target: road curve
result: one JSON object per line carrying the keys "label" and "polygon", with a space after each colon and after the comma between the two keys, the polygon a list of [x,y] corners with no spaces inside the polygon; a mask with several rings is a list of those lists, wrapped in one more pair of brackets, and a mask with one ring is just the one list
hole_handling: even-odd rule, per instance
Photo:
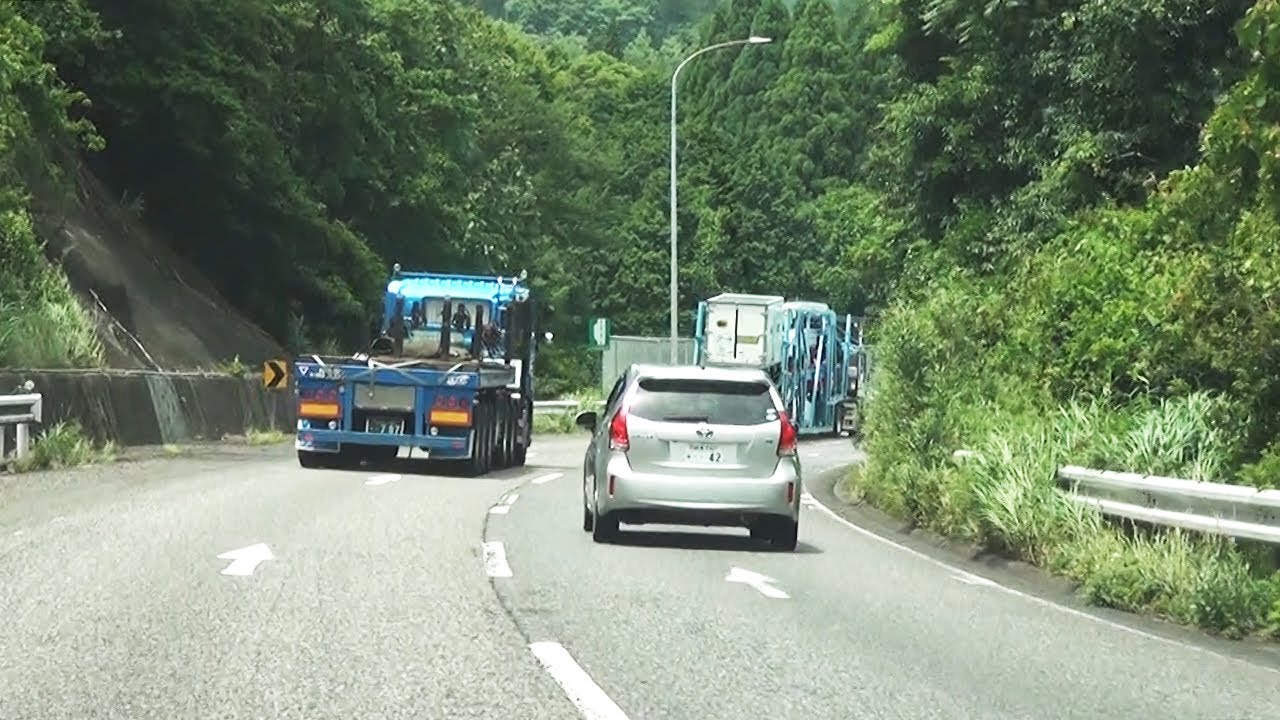
{"label": "road curve", "polygon": [[[307,718],[459,718],[528,720],[578,717],[576,710],[538,664],[495,599],[481,564],[480,540],[489,505],[537,467],[476,479],[405,474],[390,483],[377,472],[302,471],[288,450],[277,447],[0,479],[0,719],[31,720],[86,718]],[[217,555],[262,543],[273,555],[244,576],[222,575],[233,562]]]}
{"label": "road curve", "polygon": [[[596,545],[580,528],[579,483],[583,437],[540,439],[529,467],[480,479],[439,476],[412,465],[385,472],[303,471],[286,448],[232,450],[0,480],[0,719],[131,718],[433,718],[638,720],[664,718],[1133,718],[1168,710],[1177,718],[1254,719],[1274,714],[1275,669],[1123,628],[999,586],[851,526],[807,500],[797,554],[769,553],[732,531],[634,531],[620,545]],[[801,451],[810,479],[853,458],[849,441],[803,443]]]}
{"label": "road curve", "polygon": [[[619,545],[598,545],[580,530],[581,459],[576,458],[562,479],[522,490],[508,512],[490,517],[485,540],[502,543],[512,575],[492,581],[503,604],[530,643],[555,643],[609,701],[600,717],[644,719],[767,717],[776,720],[878,718],[1082,719],[1174,716],[1181,720],[1271,717],[1275,712],[1276,668],[1229,657],[1057,606],[858,530],[809,498],[802,519],[800,552],[776,553],[749,542],[745,532],[632,528]],[[851,460],[854,448],[846,440],[809,442],[800,450],[809,479]]]}

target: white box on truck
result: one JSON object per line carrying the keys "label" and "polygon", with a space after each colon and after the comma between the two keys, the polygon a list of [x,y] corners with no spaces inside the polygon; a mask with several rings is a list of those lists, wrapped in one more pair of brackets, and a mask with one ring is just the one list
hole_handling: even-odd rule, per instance
{"label": "white box on truck", "polygon": [[705,364],[747,366],[765,369],[781,362],[786,325],[783,297],[734,293],[724,293],[706,300],[706,316],[704,324],[704,360]]}

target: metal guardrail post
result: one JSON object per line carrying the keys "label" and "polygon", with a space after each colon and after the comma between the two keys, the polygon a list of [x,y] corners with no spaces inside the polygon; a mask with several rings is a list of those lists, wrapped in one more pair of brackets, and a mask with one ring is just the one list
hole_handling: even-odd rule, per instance
{"label": "metal guardrail post", "polygon": [[3,426],[15,425],[15,447],[14,458],[20,460],[26,457],[30,451],[30,423],[42,423],[43,397],[38,392],[18,395],[0,395],[0,460],[4,460],[6,453]]}

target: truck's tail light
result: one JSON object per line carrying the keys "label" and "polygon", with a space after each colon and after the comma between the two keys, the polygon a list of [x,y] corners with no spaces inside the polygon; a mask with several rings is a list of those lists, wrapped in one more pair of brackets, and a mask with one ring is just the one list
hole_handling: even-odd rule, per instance
{"label": "truck's tail light", "polygon": [[465,411],[457,410],[444,410],[432,409],[428,418],[429,424],[437,426],[450,426],[465,427],[471,425],[471,414]]}
{"label": "truck's tail light", "polygon": [[611,421],[609,429],[610,449],[626,451],[629,450],[629,437],[626,414],[626,408],[621,408]]}
{"label": "truck's tail light", "polygon": [[795,456],[797,453],[797,443],[798,439],[796,430],[789,417],[785,411],[778,411],[778,417],[780,424],[780,433],[777,450],[778,456]]}
{"label": "truck's tail light", "polygon": [[335,402],[325,402],[309,400],[301,400],[298,406],[298,415],[300,418],[313,419],[335,419],[341,417],[341,406]]}
{"label": "truck's tail light", "polygon": [[469,427],[473,422],[472,403],[471,398],[465,398],[454,395],[437,395],[433,401],[433,405],[428,415],[428,424],[436,426],[461,427]]}

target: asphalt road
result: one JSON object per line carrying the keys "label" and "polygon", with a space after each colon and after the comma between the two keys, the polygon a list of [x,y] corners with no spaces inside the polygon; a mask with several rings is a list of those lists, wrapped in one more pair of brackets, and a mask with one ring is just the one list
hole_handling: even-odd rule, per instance
{"label": "asphalt road", "polygon": [[[734,531],[625,528],[621,544],[597,545],[580,528],[581,438],[541,440],[528,468],[481,479],[436,476],[411,467],[385,472],[303,471],[286,449],[247,449],[49,474],[0,478],[0,718],[31,720],[83,718],[599,718],[769,718],[773,720],[834,718],[1200,718],[1253,720],[1276,715],[1277,666],[1137,622],[1087,614],[969,573],[957,562],[877,537],[808,500],[797,554],[771,553]],[[801,445],[810,480],[853,457],[846,440]],[[832,502],[821,485],[813,485],[817,499]]]}

